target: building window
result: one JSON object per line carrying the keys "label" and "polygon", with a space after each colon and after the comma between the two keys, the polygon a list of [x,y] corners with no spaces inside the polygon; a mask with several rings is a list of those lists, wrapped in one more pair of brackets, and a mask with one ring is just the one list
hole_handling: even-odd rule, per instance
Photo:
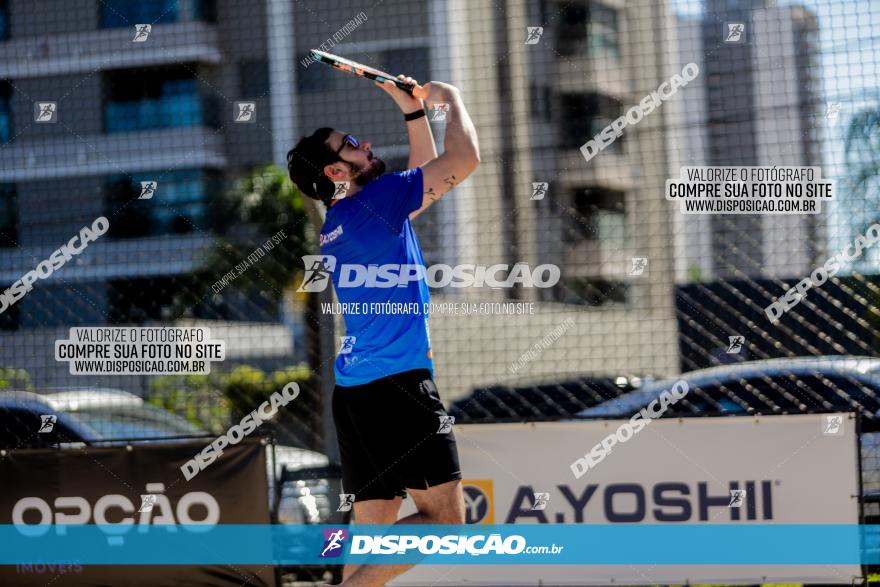
{"label": "building window", "polygon": [[11,101],[12,92],[10,83],[7,81],[0,81],[0,144],[5,144],[9,142],[12,136]]}
{"label": "building window", "polygon": [[[205,229],[209,224],[210,194],[218,192],[219,186],[219,174],[204,170],[180,170],[175,172],[112,177],[106,181],[105,190],[108,211],[115,219],[110,228],[110,236],[117,238],[132,238],[176,234],[185,234]],[[141,182],[157,181],[152,198],[139,200],[142,189]]]}
{"label": "building window", "polygon": [[201,96],[192,68],[180,67],[154,69],[113,71],[104,73],[105,101],[104,107],[105,129],[107,133],[132,131],[157,128],[206,125],[216,127],[219,122],[219,104],[217,100]]}
{"label": "building window", "polygon": [[269,76],[268,63],[266,59],[251,59],[239,61],[239,96],[243,98],[257,98],[269,95]]}
{"label": "building window", "polygon": [[[160,24],[171,23],[189,20],[215,23],[217,18],[216,0],[191,0],[185,3],[180,0],[100,0],[100,28],[127,28],[132,27],[136,24]],[[190,10],[186,12],[181,12],[181,6],[189,6]]]}
{"label": "building window", "polygon": [[[577,148],[600,133],[607,126],[621,115],[623,111],[621,102],[609,96],[597,94],[563,96],[562,113],[562,119],[564,126],[562,137],[563,146],[567,148]],[[608,145],[603,152],[620,152],[624,138],[622,134]]]}
{"label": "building window", "polygon": [[9,16],[9,5],[8,0],[0,0],[0,41],[6,40],[10,37]]}
{"label": "building window", "polygon": [[101,28],[123,28],[132,27],[136,24],[154,24],[173,23],[179,20],[178,0],[101,0],[100,5],[101,9],[100,20]]}
{"label": "building window", "polygon": [[596,307],[622,305],[627,302],[628,286],[622,282],[588,278],[574,279],[564,279],[560,292],[560,301],[564,303],[577,304]]}
{"label": "building window", "polygon": [[564,217],[567,221],[563,235],[566,242],[575,243],[581,240],[591,240],[600,241],[614,247],[626,246],[627,238],[625,207],[625,192],[600,188],[585,188],[574,191],[571,198],[571,207]]}
{"label": "building window", "polygon": [[560,25],[557,50],[561,55],[609,57],[616,60],[620,59],[618,15],[616,10],[597,2],[576,2],[565,5],[562,10],[562,24]]}
{"label": "building window", "polygon": [[17,224],[17,200],[14,184],[0,184],[0,248],[7,248],[16,247],[18,239]]}
{"label": "building window", "polygon": [[586,46],[588,15],[587,3],[582,1],[565,4],[562,9],[562,16],[558,35],[557,50],[561,55],[568,56],[584,54],[586,50]]}
{"label": "building window", "polygon": [[168,310],[173,307],[175,294],[181,291],[181,283],[173,277],[159,277],[155,278],[128,279],[107,282],[108,302],[108,315],[111,323],[141,324],[146,321],[151,320],[159,321],[168,319]]}
{"label": "building window", "polygon": [[619,60],[620,56],[617,11],[602,4],[593,2],[590,6],[590,16],[588,34],[589,45],[588,53],[595,56]]}

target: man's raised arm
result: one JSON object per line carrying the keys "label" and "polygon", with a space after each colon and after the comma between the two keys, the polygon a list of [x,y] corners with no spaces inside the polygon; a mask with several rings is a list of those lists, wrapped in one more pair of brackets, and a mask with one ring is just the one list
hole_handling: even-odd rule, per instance
{"label": "man's raised arm", "polygon": [[446,115],[446,125],[443,154],[422,166],[424,186],[423,199],[421,208],[411,214],[410,218],[415,217],[470,175],[480,163],[480,159],[477,135],[472,121],[462,102],[459,90],[451,85],[440,82],[430,82],[424,86],[429,92],[426,102],[430,105],[441,103],[449,103],[449,109]]}
{"label": "man's raised arm", "polygon": [[[406,121],[410,150],[407,169],[414,169],[421,166],[437,157],[437,152],[431,128],[426,115]],[[416,98],[400,89],[389,79],[383,84],[375,83],[393,98],[403,114],[410,115],[423,110],[425,106],[420,99]],[[399,74],[397,78],[405,83],[412,84],[418,83],[413,78]]]}

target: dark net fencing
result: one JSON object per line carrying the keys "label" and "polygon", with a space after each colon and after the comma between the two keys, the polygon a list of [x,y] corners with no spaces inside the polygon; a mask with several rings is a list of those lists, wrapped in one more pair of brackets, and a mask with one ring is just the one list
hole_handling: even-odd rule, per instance
{"label": "dark net fencing", "polygon": [[[455,85],[479,136],[480,166],[412,221],[422,249],[431,293],[430,338],[440,396],[459,423],[565,419],[657,380],[718,367],[718,381],[679,406],[682,415],[859,411],[866,432],[874,431],[880,399],[878,241],[880,234],[880,96],[877,89],[879,4],[865,1],[586,0],[266,1],[200,0],[0,0],[0,438],[7,449],[130,439],[217,436],[294,383],[300,394],[259,425],[287,453],[287,471],[335,465],[338,455],[329,400],[338,355],[346,352],[345,326],[333,286],[314,287],[320,244],[338,236],[321,230],[325,209],[288,179],[287,154],[300,138],[326,126],[352,135],[393,173],[417,166],[401,107],[368,80],[336,71],[310,57],[309,49],[321,49],[388,72]],[[443,154],[449,104],[426,103],[425,125]],[[869,460],[863,472],[870,489],[878,489],[877,462]],[[56,435],[39,431],[55,416]]]}

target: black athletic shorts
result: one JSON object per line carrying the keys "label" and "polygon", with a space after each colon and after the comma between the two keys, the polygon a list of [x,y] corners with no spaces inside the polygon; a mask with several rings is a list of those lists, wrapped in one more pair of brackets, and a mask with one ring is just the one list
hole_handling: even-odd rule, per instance
{"label": "black athletic shorts", "polygon": [[454,433],[448,425],[448,432],[441,432],[441,419],[448,416],[440,400],[437,388],[428,370],[420,369],[397,374],[357,386],[336,386],[333,393],[332,406],[340,451],[343,476],[343,493],[354,494],[356,502],[377,499],[392,499],[396,496],[405,496],[405,488],[423,489],[462,478]]}

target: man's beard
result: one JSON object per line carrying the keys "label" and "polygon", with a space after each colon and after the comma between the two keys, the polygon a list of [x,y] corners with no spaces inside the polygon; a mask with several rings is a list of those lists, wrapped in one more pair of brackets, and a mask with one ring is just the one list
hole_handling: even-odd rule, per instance
{"label": "man's beard", "polygon": [[[357,185],[362,187],[374,179],[380,176],[385,172],[386,166],[385,162],[381,159],[377,157],[372,157],[369,164],[361,167],[357,167],[353,170],[356,174],[354,178],[354,183]],[[350,163],[350,165],[355,166]]]}

